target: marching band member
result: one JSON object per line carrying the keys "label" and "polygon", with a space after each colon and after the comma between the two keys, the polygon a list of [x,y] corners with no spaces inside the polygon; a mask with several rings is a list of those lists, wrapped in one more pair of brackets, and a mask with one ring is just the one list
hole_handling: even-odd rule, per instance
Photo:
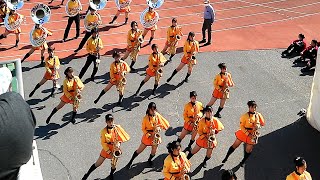
{"label": "marching band member", "polygon": [[247,106],[248,104],[249,111],[241,116],[240,119],[240,129],[235,133],[236,137],[236,139],[232,146],[229,149],[226,156],[221,163],[225,163],[229,157],[234,151],[242,142],[246,144],[245,152],[244,157],[240,163],[239,165],[242,167],[244,166],[245,162],[251,154],[252,151],[254,146],[258,143],[258,137],[261,135],[258,133],[258,129],[265,125],[265,121],[263,117],[260,113],[256,112],[256,109],[257,105],[255,101],[248,101]]}
{"label": "marching band member", "polygon": [[79,76],[80,80],[81,79],[93,61],[94,66],[93,71],[91,75],[91,81],[94,81],[94,77],[98,70],[98,66],[100,62],[100,51],[103,47],[103,43],[98,33],[98,28],[96,27],[97,28],[93,28],[91,32],[92,35],[91,36],[88,40],[86,45],[86,49],[88,53],[88,56],[86,62],[84,66],[81,70]]}
{"label": "marching band member", "polygon": [[[18,28],[12,31],[10,31],[7,29],[6,28],[4,33],[0,35],[0,39],[6,38],[8,34],[12,33],[16,35],[16,43],[14,47],[18,47],[18,45],[20,38],[21,29],[19,26]],[[24,18],[24,16],[16,12],[18,11],[14,10],[10,10],[9,15],[9,16],[8,20],[9,24],[13,24],[17,21]]]}
{"label": "marching band member", "polygon": [[[29,51],[23,58],[21,61],[22,62],[28,58],[35,50],[40,50],[41,52],[41,64],[45,63],[44,62],[44,54],[46,49],[48,49],[48,45],[46,41],[40,46],[38,47],[32,47]],[[39,24],[35,24],[35,29],[32,34],[32,37],[33,39],[37,39],[43,36],[43,34],[48,34],[46,35],[50,36],[53,34],[49,30],[45,28],[41,25]]]}
{"label": "marching band member", "polygon": [[132,61],[130,66],[131,70],[131,71],[135,71],[135,69],[133,67],[137,59],[139,51],[140,51],[142,40],[143,42],[142,31],[138,29],[138,25],[136,21],[132,21],[131,24],[131,28],[128,32],[127,39],[127,44],[126,51],[123,57],[122,58],[124,61],[130,55]]}
{"label": "marching band member", "polygon": [[303,34],[299,34],[298,37],[298,39],[293,41],[286,50],[282,52],[282,57],[286,57],[291,56],[294,54],[300,54],[306,47],[306,43],[304,41],[305,36]]}
{"label": "marching band member", "polygon": [[74,125],[75,121],[75,118],[81,97],[81,92],[84,88],[84,86],[82,82],[79,77],[75,76],[74,76],[73,72],[74,72],[72,67],[68,67],[64,72],[66,78],[63,83],[63,89],[64,95],[59,99],[61,100],[59,104],[54,108],[49,116],[46,121],[47,125],[49,123],[53,115],[66,104],[68,103],[73,105],[73,111],[71,121]]}
{"label": "marching band member", "polygon": [[180,142],[176,141],[173,141],[167,145],[167,147],[169,155],[165,158],[163,168],[164,180],[168,180],[175,179],[179,180],[186,179],[185,176],[190,176],[186,174],[191,171],[190,170],[191,165],[190,161],[187,158],[184,152],[181,152],[181,146]]}
{"label": "marching band member", "polygon": [[234,85],[231,75],[228,71],[227,73],[227,67],[225,63],[221,63],[217,65],[220,68],[221,72],[216,75],[213,83],[214,85],[214,90],[210,101],[207,105],[207,106],[211,106],[215,103],[217,99],[220,99],[220,105],[215,115],[213,116],[220,118],[221,118],[221,114],[220,113],[224,107],[226,101],[229,97],[229,91],[228,87],[233,87]]}
{"label": "marching band member", "polygon": [[57,87],[58,86],[57,81],[60,77],[58,70],[60,67],[60,62],[58,56],[55,56],[54,53],[55,48],[49,47],[48,50],[49,57],[45,59],[45,65],[46,71],[44,76],[42,79],[35,87],[29,95],[29,97],[32,97],[36,90],[41,86],[48,80],[52,80],[53,84],[53,87],[51,91],[51,95],[52,97],[54,96],[54,92]]}
{"label": "marching band member", "polygon": [[302,157],[296,157],[294,160],[294,165],[295,163],[296,170],[290,174],[286,177],[286,180],[312,180],[312,178],[309,172],[306,171],[307,167],[307,164],[304,158]]}
{"label": "marching band member", "polygon": [[202,113],[203,107],[202,103],[196,100],[197,96],[197,95],[196,91],[191,91],[190,94],[190,102],[186,103],[184,107],[184,111],[183,115],[184,119],[184,125],[181,133],[177,140],[179,142],[181,142],[187,134],[192,133],[190,141],[185,151],[191,151],[191,147],[194,142],[195,142],[195,138],[197,134],[197,125],[200,119],[203,115]]}
{"label": "marching band member", "polygon": [[149,66],[146,70],[146,76],[144,80],[142,80],[140,84],[138,89],[135,94],[137,95],[139,92],[141,88],[151,77],[155,77],[155,82],[152,94],[155,95],[155,91],[159,84],[160,79],[163,73],[163,67],[166,60],[162,53],[161,54],[158,50],[158,46],[155,44],[154,43],[151,47],[153,52],[150,54],[149,58],[149,62],[148,66]]}
{"label": "marching band member", "polygon": [[7,15],[10,11],[10,10],[7,6],[5,1],[4,0],[0,0],[0,24],[3,24],[4,20],[6,16],[6,13]]}
{"label": "marching band member", "polygon": [[[153,40],[155,35],[155,31],[157,30],[157,26],[156,24],[150,28],[144,28],[143,34],[142,35],[144,39],[145,35],[149,32],[150,29],[151,31],[151,36],[149,40],[148,44],[151,44],[152,40]],[[148,22],[154,19],[156,15],[156,13],[154,9],[154,8],[149,7],[149,11],[146,14],[144,18],[146,22]]]}
{"label": "marching band member", "polygon": [[97,161],[93,164],[91,166],[87,173],[83,176],[82,180],[86,180],[93,171],[102,164],[105,160],[106,159],[111,159],[111,166],[110,179],[113,180],[113,175],[116,170],[116,166],[118,158],[122,153],[120,149],[121,142],[122,143],[127,141],[131,138],[130,137],[123,128],[119,125],[115,125],[114,122],[114,118],[112,114],[106,114],[105,119],[107,126],[101,130],[100,134],[101,142],[102,149],[98,158]]}
{"label": "marching band member", "polygon": [[[63,42],[66,42],[66,40],[68,36],[71,26],[74,20],[76,27],[76,40],[80,35],[80,17],[81,5],[78,3],[81,1],[75,0],[69,0],[67,6],[68,6],[68,10],[69,12],[78,11],[78,13],[74,16],[69,16],[68,21],[68,23],[64,33]],[[78,10],[79,8],[79,12]]]}
{"label": "marching band member", "polygon": [[[94,9],[89,6],[89,8],[88,8],[90,12],[90,14],[88,14],[85,18],[85,19],[88,23],[89,26],[93,24],[101,25],[102,23],[101,18],[98,12]],[[76,53],[81,50],[91,35],[92,34],[92,30],[90,31],[87,30],[85,35],[81,41],[78,47],[74,52]]]}
{"label": "marching band member", "polygon": [[[113,18],[112,21],[109,22],[109,24],[113,24],[116,19],[117,19],[120,14],[121,13],[125,13],[125,20],[124,24],[127,24],[128,20],[129,12],[131,11],[130,4],[128,4],[124,7],[118,7],[117,13],[116,14]],[[128,3],[129,0],[118,0],[119,2],[119,4],[123,4]]]}
{"label": "marching band member", "polygon": [[135,151],[126,167],[126,168],[130,169],[131,166],[133,161],[147,146],[151,146],[151,153],[148,160],[149,165],[152,166],[152,159],[155,155],[159,144],[161,144],[160,129],[167,130],[170,126],[168,121],[161,115],[157,112],[156,105],[154,102],[150,102],[148,106],[148,108],[145,117],[143,118],[142,125],[143,136],[139,148]]}
{"label": "marching band member", "polygon": [[176,50],[178,42],[181,38],[183,35],[181,29],[181,27],[177,25],[177,20],[178,19],[174,18],[172,20],[172,25],[168,28],[167,33],[167,39],[164,47],[162,51],[162,54],[166,54],[167,52],[168,47],[169,49],[169,50],[168,54],[170,55],[169,60],[170,61],[171,61],[173,56],[176,54]]}
{"label": "marching band member", "polygon": [[204,159],[202,163],[202,165],[205,169],[207,167],[207,163],[205,162],[211,158],[213,149],[217,146],[217,142],[215,134],[216,134],[223,130],[224,128],[223,124],[216,118],[212,116],[212,107],[208,106],[204,108],[205,117],[200,120],[198,125],[198,129],[197,131],[199,136],[196,142],[196,146],[192,149],[191,153],[188,154],[187,158],[189,159],[195,154],[202,148],[203,148],[207,149],[205,158]]}
{"label": "marching band member", "polygon": [[186,82],[188,82],[188,79],[192,72],[193,67],[196,63],[195,54],[198,53],[199,49],[199,43],[194,39],[195,37],[195,33],[193,32],[189,32],[188,37],[184,45],[183,52],[184,50],[184,55],[181,60],[181,62],[178,67],[174,70],[172,74],[167,80],[167,82],[170,82],[173,77],[174,76],[186,65],[188,65],[188,71],[186,76],[184,80]]}
{"label": "marching band member", "polygon": [[110,66],[110,79],[107,86],[103,89],[98,97],[94,102],[96,104],[100,99],[111,87],[115,85],[116,86],[118,91],[119,91],[119,96],[118,105],[121,105],[124,93],[124,87],[126,83],[126,79],[125,77],[126,73],[130,72],[130,68],[128,64],[120,58],[120,53],[116,51],[114,51],[112,56],[115,60]]}

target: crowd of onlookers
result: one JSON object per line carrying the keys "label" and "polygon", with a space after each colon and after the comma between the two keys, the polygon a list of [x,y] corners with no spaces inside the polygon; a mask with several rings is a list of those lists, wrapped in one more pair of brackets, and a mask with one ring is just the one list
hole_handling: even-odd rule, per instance
{"label": "crowd of onlookers", "polygon": [[307,46],[305,40],[304,42],[305,37],[303,34],[299,34],[297,39],[292,42],[287,49],[282,52],[282,58],[292,58],[298,56],[300,57],[296,59],[295,59],[293,63],[295,64],[300,63],[304,63],[304,67],[301,71],[303,72],[308,71],[312,68],[316,66],[316,63],[318,48],[320,44],[317,40],[313,39],[308,47]]}

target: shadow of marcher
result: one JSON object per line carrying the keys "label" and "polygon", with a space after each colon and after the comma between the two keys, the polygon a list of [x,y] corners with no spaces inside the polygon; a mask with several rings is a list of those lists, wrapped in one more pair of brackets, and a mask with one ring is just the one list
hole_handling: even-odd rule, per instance
{"label": "shadow of marcher", "polygon": [[176,85],[172,85],[167,83],[163,84],[156,89],[156,96],[155,96],[152,98],[150,99],[159,98],[163,98],[171,93],[171,91],[175,90],[181,86],[184,82],[185,81],[181,81],[180,83]]}
{"label": "shadow of marcher", "polygon": [[[101,109],[95,108],[91,108],[86,111],[81,113],[77,113],[76,118],[75,116],[76,123],[74,124],[80,124],[78,123],[86,122],[90,123],[95,121],[95,119],[99,118],[104,111]],[[62,121],[69,122],[71,119],[73,111],[72,111],[63,115]],[[81,120],[79,122],[79,119],[83,119]]]}
{"label": "shadow of marcher", "polygon": [[[22,67],[22,72],[26,72],[32,70],[32,69],[43,68],[43,65],[39,63],[39,64],[36,65],[32,67]],[[39,60],[40,60],[40,59],[39,58]]]}
{"label": "shadow of marcher", "polygon": [[110,72],[106,72],[106,73],[101,75],[95,76],[95,80],[96,84],[108,84],[110,77]]}
{"label": "shadow of marcher", "polygon": [[48,7],[52,10],[59,9],[62,7],[59,5],[49,5]]}
{"label": "shadow of marcher", "polygon": [[43,102],[47,100],[51,97],[51,92],[50,94],[45,97],[46,98],[40,99],[30,99],[26,101],[29,105],[36,105],[41,102]]}
{"label": "shadow of marcher", "polygon": [[70,60],[82,58],[87,56],[87,54],[79,55],[75,55],[78,53],[73,53],[71,54],[66,57],[60,58],[60,63],[64,65],[66,64],[70,64],[68,63],[72,61]]}
{"label": "shadow of marcher", "polygon": [[298,76],[314,76],[315,70],[315,68],[306,70],[301,69],[301,74]]}
{"label": "shadow of marcher", "polygon": [[[220,165],[213,168],[214,169],[205,170],[203,174],[203,177],[199,179],[212,179],[217,180],[221,179],[221,174],[222,176],[223,170],[220,168],[224,165]],[[195,170],[190,173],[190,177],[192,177],[199,173],[202,168],[202,164],[200,164]]]}
{"label": "shadow of marcher", "polygon": [[177,133],[182,131],[183,127],[184,126],[178,126],[180,127],[174,127],[176,128],[169,127],[169,128],[167,131],[166,129],[165,136],[172,136],[176,135],[178,138],[179,135]]}
{"label": "shadow of marcher", "polygon": [[129,97],[123,99],[120,109],[118,110],[113,111],[113,113],[124,110],[129,111],[133,111],[131,110],[139,106],[139,102],[141,102],[151,96],[151,90],[147,90],[143,92],[139,95],[134,95],[134,94]]}
{"label": "shadow of marcher", "polygon": [[15,47],[13,46],[12,46],[8,48],[0,48],[0,50],[1,52],[12,49],[13,48]]}
{"label": "shadow of marcher", "polygon": [[128,169],[125,167],[124,167],[120,170],[116,172],[115,171],[114,177],[115,179],[119,179],[124,180],[131,179],[140,174],[145,174],[155,172],[160,172],[162,171],[164,159],[166,158],[168,154],[160,154],[158,157],[157,155],[153,161],[153,167],[149,170],[145,172],[143,172],[144,169],[149,167],[148,162],[141,162],[133,164],[130,169]]}
{"label": "shadow of marcher", "polygon": [[123,22],[122,24],[114,25],[108,25],[101,28],[99,28],[99,32],[109,31],[111,29],[120,27],[124,25]]}
{"label": "shadow of marcher", "polygon": [[305,117],[302,118],[291,124],[278,130],[259,138],[259,143],[255,146],[252,154],[247,161],[245,168],[245,180],[264,180],[285,179],[287,175],[294,171],[295,169],[293,162],[294,156],[301,156],[306,159],[308,166],[308,171],[312,176],[313,179],[320,179],[320,172],[318,168],[320,160],[319,152],[320,146],[320,133],[309,125]]}
{"label": "shadow of marcher", "polygon": [[114,48],[114,49],[109,50],[104,53],[103,56],[110,55],[111,56],[112,55],[114,51],[116,51],[120,53],[125,53],[126,52],[126,48],[120,48],[122,49],[118,48]]}
{"label": "shadow of marcher", "polygon": [[69,124],[69,122],[65,122],[61,125],[54,123],[49,123],[48,125],[44,126],[39,126],[35,129],[35,133],[34,136],[36,137],[35,140],[39,139],[46,140],[50,139],[53,135],[57,134],[58,132],[57,130],[64,127],[68,124]]}

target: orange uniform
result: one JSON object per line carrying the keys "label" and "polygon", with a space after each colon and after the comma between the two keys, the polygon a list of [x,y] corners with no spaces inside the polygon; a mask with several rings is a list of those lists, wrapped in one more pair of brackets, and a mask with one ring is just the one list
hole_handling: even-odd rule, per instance
{"label": "orange uniform", "polygon": [[[199,52],[199,45],[198,41],[192,41],[186,40],[185,44],[184,45],[183,52],[184,50],[184,55],[181,60],[182,63],[187,64],[189,63],[189,59],[190,59],[192,55],[197,54],[195,53]],[[196,60],[192,60],[192,64],[196,64],[197,63]]]}
{"label": "orange uniform", "polygon": [[304,172],[304,173],[300,175],[299,175],[295,172],[293,172],[285,178],[287,179],[285,180],[312,180],[312,178],[309,172],[305,171]]}
{"label": "orange uniform", "polygon": [[118,64],[115,60],[110,66],[110,83],[114,85],[115,85],[119,82],[118,81],[122,79],[121,74],[121,73],[125,73],[130,72],[130,68],[128,64],[125,61],[121,60],[120,61]]}
{"label": "orange uniform", "polygon": [[[45,33],[47,33],[48,36],[51,36],[52,34],[52,32],[51,32],[45,28],[43,27],[41,27],[45,30],[40,29],[42,28],[36,29],[34,30],[32,34],[33,39],[36,39],[40,37]],[[42,46],[36,47],[32,47],[36,50],[40,50],[47,49],[48,47],[47,42],[44,42]]]}
{"label": "orange uniform", "polygon": [[[131,29],[128,31],[127,40],[127,44],[128,44],[126,48],[128,51],[132,51],[132,49],[136,46],[136,42],[137,43],[139,38],[143,38],[142,35],[143,32],[141,30],[137,29],[137,31],[135,31]],[[140,45],[138,48],[139,52],[140,50]]]}
{"label": "orange uniform", "polygon": [[99,50],[103,49],[103,43],[101,39],[102,38],[96,37],[95,39],[91,36],[87,41],[86,45],[86,49],[89,54],[93,54],[93,55],[97,53],[97,51],[98,53],[97,48],[101,49]]}
{"label": "orange uniform", "polygon": [[[147,23],[148,22],[152,20],[156,17],[156,12],[155,11],[151,12],[148,11],[145,16],[144,19]],[[153,31],[157,30],[157,26],[155,23],[155,25],[149,28],[145,28],[146,30],[150,30]]]}
{"label": "orange uniform", "polygon": [[210,133],[210,128],[212,128],[214,135],[218,133],[222,130],[224,129],[224,127],[223,125],[217,118],[213,117],[212,118],[210,121],[204,119],[203,117],[199,122],[198,127],[198,134],[199,136],[196,142],[197,145],[202,148],[211,149],[215,148],[217,145],[217,141],[215,137],[211,147],[208,147],[208,137]]}
{"label": "orange uniform", "polygon": [[101,151],[100,156],[104,158],[111,159],[114,148],[114,144],[116,141],[120,143],[128,141],[130,138],[130,137],[126,132],[120,125],[115,125],[117,126],[113,126],[113,128],[109,129],[106,126],[105,128],[101,130],[100,137],[101,141],[101,145],[103,149]]}
{"label": "orange uniform", "polygon": [[149,57],[148,69],[147,67],[146,72],[146,74],[152,77],[156,75],[156,71],[158,70],[158,66],[159,68],[161,63],[163,65],[166,61],[166,59],[162,53],[154,54],[156,53],[151,53]]}
{"label": "orange uniform", "polygon": [[[57,71],[60,67],[60,62],[58,56],[54,56],[53,58],[47,57],[45,61],[46,74],[45,72],[44,78],[48,80],[59,79],[60,77],[59,72]],[[56,74],[55,75],[55,76],[52,75]]]}
{"label": "orange uniform", "polygon": [[190,132],[193,131],[194,127],[194,123],[197,119],[197,117],[201,118],[203,115],[202,111],[203,109],[203,104],[201,102],[197,101],[196,100],[195,105],[192,105],[191,102],[187,103],[184,107],[184,111],[183,115],[184,119],[184,129]]}
{"label": "orange uniform", "polygon": [[180,37],[183,36],[183,34],[180,26],[174,26],[176,27],[170,26],[167,31],[167,37],[166,44],[167,46],[171,46],[172,43],[177,40],[176,37],[178,34]]}
{"label": "orange uniform", "polygon": [[[17,14],[13,14],[8,17],[8,23],[10,24],[14,23],[18,20],[24,18],[24,16],[20,14],[16,13]],[[21,29],[20,27],[12,31],[9,31],[9,33],[13,33],[16,34],[21,33]]]}
{"label": "orange uniform", "polygon": [[[152,146],[154,131],[157,126],[159,126],[161,129],[166,130],[170,127],[169,123],[163,116],[156,112],[155,116],[153,116],[145,115],[145,116],[142,121],[142,126],[143,136],[141,142],[147,146]],[[161,142],[161,136],[160,138],[160,144]]]}
{"label": "orange uniform", "polygon": [[252,138],[251,136],[254,131],[255,131],[256,125],[264,126],[265,125],[265,121],[263,117],[260,113],[256,112],[255,114],[249,114],[248,112],[244,114],[243,114],[240,119],[240,128],[235,134],[237,138],[238,139],[243,142],[252,145],[256,143],[254,142],[252,142]]}
{"label": "orange uniform", "polygon": [[117,10],[120,12],[124,12],[127,13],[131,11],[130,5],[131,1],[129,0],[119,0],[120,7],[121,8]]}
{"label": "orange uniform", "polygon": [[74,77],[74,78],[69,80],[69,79],[66,78],[63,83],[63,89],[64,95],[60,98],[62,102],[73,104],[74,100],[74,98],[77,92],[76,93],[77,89],[83,90],[84,86],[82,82],[79,77],[75,76]]}
{"label": "orange uniform", "polygon": [[[87,16],[86,14],[85,20],[87,23],[89,25],[93,23],[102,24],[101,18],[100,14],[96,12],[96,13],[93,14],[93,16],[90,12]],[[91,31],[90,29],[89,33]]]}
{"label": "orange uniform", "polygon": [[177,179],[182,177],[179,177],[179,173],[183,171],[184,169],[184,168],[189,172],[191,167],[191,163],[190,162],[187,158],[184,152],[180,152],[180,155],[177,157],[170,155],[167,156],[164,161],[163,172],[165,178],[163,179],[166,180],[173,180],[177,178]]}
{"label": "orange uniform", "polygon": [[220,73],[216,75],[214,80],[213,82],[214,86],[214,90],[212,94],[212,96],[218,99],[224,98],[223,97],[223,93],[222,89],[225,83],[226,80],[226,84],[229,88],[230,87],[234,86],[234,82],[233,82],[231,74],[227,72],[228,73],[224,74]]}

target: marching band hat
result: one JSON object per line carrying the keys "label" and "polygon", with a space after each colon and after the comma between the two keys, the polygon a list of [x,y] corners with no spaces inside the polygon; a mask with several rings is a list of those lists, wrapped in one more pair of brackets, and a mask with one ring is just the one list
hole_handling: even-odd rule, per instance
{"label": "marching band hat", "polygon": [[106,121],[114,119],[113,115],[111,114],[107,114],[105,117],[105,119]]}
{"label": "marching band hat", "polygon": [[209,0],[205,0],[204,3],[205,4],[209,4],[211,2]]}
{"label": "marching band hat", "polygon": [[154,102],[150,102],[148,106],[148,110],[149,109],[153,108],[156,109],[156,104]]}
{"label": "marching band hat", "polygon": [[190,98],[195,96],[196,98],[197,94],[196,91],[191,91],[190,94]]}
{"label": "marching band hat", "polygon": [[203,110],[203,112],[212,112],[213,110],[211,106],[206,106]]}

